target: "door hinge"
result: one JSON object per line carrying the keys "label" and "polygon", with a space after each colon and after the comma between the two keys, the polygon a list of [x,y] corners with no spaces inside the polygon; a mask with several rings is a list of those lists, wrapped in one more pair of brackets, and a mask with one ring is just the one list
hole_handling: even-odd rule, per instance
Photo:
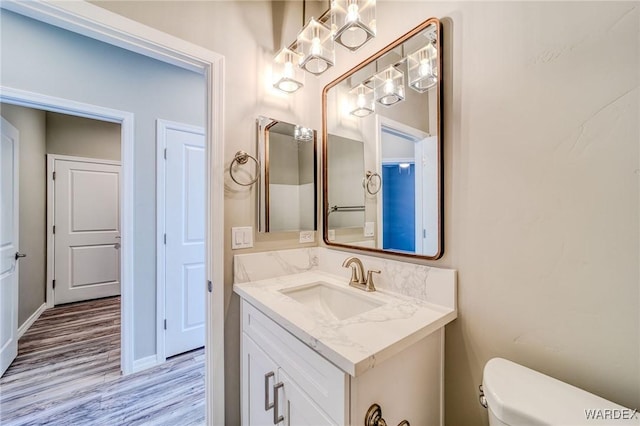
{"label": "door hinge", "polygon": [[55,180],[56,178],[56,173],[54,170],[52,174],[52,179]]}
{"label": "door hinge", "polygon": [[53,224],[53,234],[55,234],[56,228],[55,224],[54,226]]}
{"label": "door hinge", "polygon": [[167,236],[165,232],[164,237],[164,243],[166,246],[167,240]]}
{"label": "door hinge", "polygon": [[209,281],[207,283],[208,292],[210,292],[211,294],[212,290],[212,283],[213,282]]}
{"label": "door hinge", "polygon": [[164,152],[164,158],[166,161],[167,157],[167,150],[165,147]]}
{"label": "door hinge", "polygon": [[168,320],[164,319],[164,330],[167,330],[167,321]]}
{"label": "door hinge", "polygon": [[56,284],[56,280],[54,280],[56,279],[52,280],[52,288],[55,289]]}

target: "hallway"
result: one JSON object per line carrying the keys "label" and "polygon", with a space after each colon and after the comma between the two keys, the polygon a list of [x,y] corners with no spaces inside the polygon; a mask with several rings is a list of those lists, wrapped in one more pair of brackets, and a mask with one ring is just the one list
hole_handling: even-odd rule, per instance
{"label": "hallway", "polygon": [[46,310],[19,341],[18,356],[0,380],[0,423],[4,425],[36,425],[40,424],[77,425],[117,424],[122,425],[187,425],[204,423],[204,350],[200,349],[177,356],[156,367],[124,377],[120,375],[120,297],[115,297],[65,305]]}

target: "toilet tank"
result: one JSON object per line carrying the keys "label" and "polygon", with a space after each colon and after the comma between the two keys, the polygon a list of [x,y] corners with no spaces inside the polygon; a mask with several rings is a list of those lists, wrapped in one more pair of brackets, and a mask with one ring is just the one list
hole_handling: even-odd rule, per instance
{"label": "toilet tank", "polygon": [[582,426],[597,425],[640,425],[640,413],[632,409],[628,409],[612,402],[543,374],[502,358],[493,358],[485,366],[483,376],[483,389],[490,412],[491,424],[515,426],[542,425]]}

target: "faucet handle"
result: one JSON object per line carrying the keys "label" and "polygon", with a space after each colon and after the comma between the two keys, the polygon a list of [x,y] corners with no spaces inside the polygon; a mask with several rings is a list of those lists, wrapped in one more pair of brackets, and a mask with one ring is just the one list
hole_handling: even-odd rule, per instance
{"label": "faucet handle", "polygon": [[372,274],[375,273],[379,274],[382,272],[379,270],[370,270],[367,272],[366,285],[366,291],[371,291],[371,292],[376,290],[375,287]]}

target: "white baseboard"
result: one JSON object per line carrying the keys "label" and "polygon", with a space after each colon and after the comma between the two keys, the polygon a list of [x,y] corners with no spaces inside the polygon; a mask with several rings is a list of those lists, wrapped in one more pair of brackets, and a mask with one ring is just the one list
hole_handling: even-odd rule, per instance
{"label": "white baseboard", "polygon": [[46,303],[43,303],[18,329],[17,333],[18,339],[22,337],[26,332],[40,316],[47,308]]}
{"label": "white baseboard", "polygon": [[138,372],[155,366],[159,364],[158,360],[156,355],[153,355],[139,359],[133,361],[133,373]]}

